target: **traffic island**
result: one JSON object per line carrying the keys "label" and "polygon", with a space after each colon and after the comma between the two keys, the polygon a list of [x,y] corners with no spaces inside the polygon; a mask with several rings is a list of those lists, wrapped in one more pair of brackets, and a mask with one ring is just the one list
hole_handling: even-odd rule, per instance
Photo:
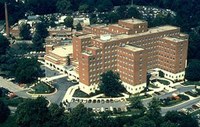
{"label": "traffic island", "polygon": [[57,90],[52,86],[51,85],[44,82],[40,82],[42,81],[39,82],[35,84],[30,87],[30,92],[29,90],[28,94],[42,94],[40,95],[47,94],[52,94],[56,92]]}
{"label": "traffic island", "polygon": [[188,100],[189,100],[189,97],[185,95],[181,94],[175,96],[164,98],[166,99],[160,99],[161,103],[162,108],[163,107],[167,107],[176,105]]}

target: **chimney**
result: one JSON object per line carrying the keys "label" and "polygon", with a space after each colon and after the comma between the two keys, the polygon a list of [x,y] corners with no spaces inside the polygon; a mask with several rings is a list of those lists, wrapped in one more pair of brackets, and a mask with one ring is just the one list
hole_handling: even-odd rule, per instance
{"label": "chimney", "polygon": [[5,1],[5,14],[6,28],[6,36],[9,37],[10,37],[10,30],[9,25],[8,16],[7,3]]}

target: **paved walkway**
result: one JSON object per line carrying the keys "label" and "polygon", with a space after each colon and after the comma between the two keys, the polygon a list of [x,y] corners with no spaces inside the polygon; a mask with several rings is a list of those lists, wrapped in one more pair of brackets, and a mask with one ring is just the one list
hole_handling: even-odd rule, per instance
{"label": "paved walkway", "polygon": [[55,80],[66,77],[69,75],[67,74],[63,74],[61,75],[60,75],[49,77],[42,78],[41,81],[45,82],[49,82]]}

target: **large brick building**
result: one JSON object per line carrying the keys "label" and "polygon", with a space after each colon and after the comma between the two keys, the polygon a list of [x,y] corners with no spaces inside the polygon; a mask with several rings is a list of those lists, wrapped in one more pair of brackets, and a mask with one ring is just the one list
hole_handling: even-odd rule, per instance
{"label": "large brick building", "polygon": [[142,91],[145,86],[146,82],[146,77],[147,71],[152,69],[161,70],[164,72],[166,78],[173,80],[184,80],[188,43],[188,36],[180,33],[180,28],[172,26],[167,25],[153,28],[148,28],[148,22],[136,19],[128,19],[126,20],[119,20],[117,24],[96,26],[90,27],[85,27],[82,33],[88,33],[73,37],[72,44],[73,42],[73,60],[78,63],[77,66],[77,71],[79,74],[80,85],[80,89],[88,93],[94,91],[98,86],[101,74],[106,71],[111,70],[118,72],[123,83],[123,84],[129,92],[134,93]]}

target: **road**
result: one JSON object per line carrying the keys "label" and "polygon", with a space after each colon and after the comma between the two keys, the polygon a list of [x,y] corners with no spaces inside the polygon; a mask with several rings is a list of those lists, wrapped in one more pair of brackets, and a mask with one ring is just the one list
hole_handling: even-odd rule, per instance
{"label": "road", "polygon": [[[62,100],[65,94],[67,89],[74,84],[70,82],[65,78],[60,78],[62,79],[58,79],[54,81],[53,82],[52,84],[57,90],[58,91],[54,94],[50,95],[44,95],[44,97],[45,97],[52,103],[60,104],[60,103]],[[29,89],[24,89],[20,87],[12,82],[7,80],[2,77],[0,77],[0,87],[3,87],[15,93],[20,97],[27,98],[33,98],[32,96],[26,93],[28,90]],[[51,77],[51,76],[60,75],[57,71],[48,69],[43,66],[41,67],[44,69],[45,69],[46,76]]]}
{"label": "road", "polygon": [[[183,86],[178,88],[176,88],[178,89],[172,92],[166,93],[162,95],[161,95],[154,96],[160,99],[165,99],[163,98],[171,97],[173,93],[182,93],[188,91],[190,91],[196,87],[194,86]],[[148,107],[148,103],[151,102],[152,98],[148,98],[148,99],[143,100],[143,105],[146,107]]]}
{"label": "road", "polygon": [[175,111],[179,110],[183,108],[187,108],[192,106],[190,105],[193,105],[199,102],[200,100],[200,95],[199,97],[192,100],[187,101],[177,105],[169,107],[162,107],[161,110],[162,115],[166,114],[166,112],[175,110]]}

